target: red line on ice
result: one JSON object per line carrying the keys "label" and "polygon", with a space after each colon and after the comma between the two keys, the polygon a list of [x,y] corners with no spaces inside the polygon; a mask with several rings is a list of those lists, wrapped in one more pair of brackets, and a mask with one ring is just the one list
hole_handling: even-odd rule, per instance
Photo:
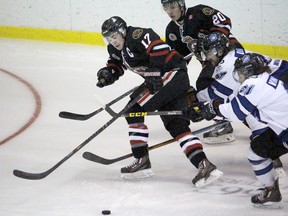
{"label": "red line on ice", "polygon": [[10,72],[0,68],[0,72],[2,72],[14,78],[25,85],[32,93],[34,97],[35,102],[35,106],[33,114],[27,122],[15,132],[6,138],[2,140],[0,140],[0,145],[5,143],[12,139],[23,132],[24,131],[31,125],[33,124],[33,123],[38,117],[41,111],[41,105],[42,107],[41,98],[39,94],[36,90],[31,84],[20,77]]}

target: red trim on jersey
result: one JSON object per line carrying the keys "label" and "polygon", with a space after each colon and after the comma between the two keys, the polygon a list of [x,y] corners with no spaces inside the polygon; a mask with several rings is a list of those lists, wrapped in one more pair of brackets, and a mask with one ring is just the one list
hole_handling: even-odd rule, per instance
{"label": "red trim on jersey", "polygon": [[166,58],[165,63],[167,63],[171,60],[173,56],[177,54],[177,52],[175,51],[171,51],[170,53]]}
{"label": "red trim on jersey", "polygon": [[222,33],[226,35],[227,37],[230,33],[230,31],[226,29],[223,28],[213,27],[209,30],[213,31],[217,31]]}
{"label": "red trim on jersey", "polygon": [[[173,71],[168,71],[170,72],[167,72],[162,80],[164,81],[162,82],[164,82],[170,78],[170,77],[173,73]],[[166,74],[167,74],[167,75],[166,76]]]}
{"label": "red trim on jersey", "polygon": [[159,44],[163,44],[165,42],[159,39],[157,40],[155,40],[151,43],[150,44],[147,49],[146,52],[148,54],[150,54],[151,51],[154,46]]}
{"label": "red trim on jersey", "polygon": [[239,44],[239,41],[237,39],[233,38],[229,38],[229,44],[234,45],[235,44]]}
{"label": "red trim on jersey", "polygon": [[163,56],[168,54],[169,52],[169,50],[165,50],[163,51],[159,51],[151,53],[150,54],[151,57],[159,56]]}
{"label": "red trim on jersey", "polygon": [[136,103],[140,104],[148,97],[150,96],[150,93],[148,92]]}

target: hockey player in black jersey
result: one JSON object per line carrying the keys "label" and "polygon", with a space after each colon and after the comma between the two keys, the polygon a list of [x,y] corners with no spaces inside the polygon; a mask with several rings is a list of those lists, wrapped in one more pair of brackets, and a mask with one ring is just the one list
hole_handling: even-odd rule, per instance
{"label": "hockey player in black jersey", "polygon": [[[113,84],[128,69],[138,74],[143,77],[144,83],[130,96],[131,100],[144,90],[148,90],[144,97],[137,102],[128,112],[140,112],[160,110],[179,110],[187,103],[186,94],[190,86],[186,63],[184,59],[175,51],[171,51],[171,49],[152,29],[128,26],[122,18],[115,16],[106,20],[102,26],[102,34],[108,42],[108,46],[109,58],[105,67],[101,68],[97,73],[98,79],[97,86],[102,87]],[[201,187],[214,181],[222,175],[222,172],[217,169],[207,158],[205,154],[200,140],[191,131],[189,127],[189,119],[182,116],[160,116],[167,131],[178,141],[184,153],[193,165],[198,169],[198,173],[192,182],[196,187]],[[135,160],[132,164],[121,169],[122,176],[125,178],[144,177],[152,176],[151,165],[148,152],[148,128],[144,122],[144,117],[137,117],[133,118],[127,118],[129,136],[131,147]]]}
{"label": "hockey player in black jersey", "polygon": [[196,45],[197,40],[202,38],[212,32],[218,31],[222,33],[229,38],[229,44],[235,48],[244,49],[237,39],[231,34],[232,24],[230,18],[225,15],[218,10],[206,5],[198,5],[188,8],[187,8],[185,4],[185,0],[161,0],[163,8],[171,19],[169,23],[166,28],[166,41],[170,46],[181,54],[186,55],[191,52],[195,52],[197,58],[198,53]]}
{"label": "hockey player in black jersey", "polygon": [[[202,39],[206,35],[212,32],[221,32],[229,38],[229,44],[235,48],[240,49],[244,51],[243,47],[231,33],[230,31],[232,27],[230,18],[225,15],[218,10],[206,5],[198,5],[188,8],[185,6],[185,0],[161,0],[163,8],[171,19],[166,28],[166,41],[171,47],[182,55],[185,56],[191,52],[195,54],[196,58],[201,62],[203,68],[196,82],[196,87],[197,91],[201,91],[211,85],[214,80],[212,76],[215,66],[209,61],[202,61],[197,46],[197,41]],[[234,140],[233,129],[231,124],[227,124],[211,131],[203,134],[205,144],[206,143],[217,143],[230,142]],[[229,136],[229,139],[225,138]]]}

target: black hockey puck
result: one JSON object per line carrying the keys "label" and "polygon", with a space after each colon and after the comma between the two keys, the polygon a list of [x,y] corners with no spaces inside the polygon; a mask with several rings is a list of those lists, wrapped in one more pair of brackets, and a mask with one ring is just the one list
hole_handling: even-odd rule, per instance
{"label": "black hockey puck", "polygon": [[109,210],[103,210],[102,213],[104,215],[110,215],[111,213],[111,211]]}

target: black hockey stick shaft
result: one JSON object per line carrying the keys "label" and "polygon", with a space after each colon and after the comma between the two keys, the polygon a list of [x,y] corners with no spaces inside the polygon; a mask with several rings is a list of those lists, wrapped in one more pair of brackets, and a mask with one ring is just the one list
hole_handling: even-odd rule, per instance
{"label": "black hockey stick shaft", "polygon": [[[117,158],[111,159],[107,159],[94,154],[90,152],[84,152],[82,156],[86,159],[91,161],[106,165],[109,165],[123,160],[129,158],[133,156],[133,154],[131,153],[121,156]],[[149,149],[149,151],[169,144],[175,142],[175,139],[171,139],[151,146],[147,149]]]}
{"label": "black hockey stick shaft", "polygon": [[77,152],[92,140],[97,136],[122,115],[120,114],[127,112],[131,107],[135,105],[140,98],[146,93],[144,91],[143,93],[139,95],[132,101],[126,106],[124,108],[121,112],[118,113],[111,119],[106,123],[99,129],[84,141],[76,148],[72,151],[56,164],[45,172],[37,173],[32,173],[19,170],[15,169],[13,172],[14,175],[20,178],[32,180],[37,180],[42,179],[46,177],[50,174],[66,161]]}
{"label": "black hockey stick shaft", "polygon": [[[117,158],[111,159],[104,158],[90,152],[84,152],[82,156],[86,159],[91,161],[94,162],[106,165],[109,165],[123,160],[129,158],[133,156],[133,154],[131,153],[121,156]],[[211,125],[195,131],[192,133],[195,135],[203,133],[207,131],[209,131],[216,127],[224,125],[230,123],[228,122],[222,122],[220,123]],[[174,142],[176,141],[175,139],[171,139],[151,146],[147,149],[151,150],[159,148]]]}
{"label": "black hockey stick shaft", "polygon": [[[65,111],[61,111],[59,114],[59,117],[74,120],[79,120],[84,121],[89,119],[104,110],[102,109],[104,108],[100,108],[88,114],[82,114]],[[122,95],[108,103],[107,105],[110,106],[114,104],[128,95],[134,91],[134,90],[139,87],[136,87],[128,91]],[[195,54],[191,53],[187,55],[183,58],[186,60],[190,58]]]}
{"label": "black hockey stick shaft", "polygon": [[170,115],[181,115],[183,114],[182,111],[178,111],[176,110],[174,111],[163,111],[147,112],[131,112],[122,114],[121,117],[132,117],[130,118],[137,117],[151,116]]}
{"label": "black hockey stick shaft", "polygon": [[[165,116],[172,115],[181,115],[183,114],[182,111],[175,110],[173,111],[162,111],[140,112],[131,112],[122,114],[121,117],[128,117],[132,118],[137,117],[154,116],[167,115]],[[105,105],[105,110],[112,116],[114,116],[116,114],[110,107],[106,106]]]}
{"label": "black hockey stick shaft", "polygon": [[[182,111],[179,111],[176,110],[172,111],[156,111],[138,112],[134,112],[124,113],[120,116],[123,117],[132,117],[130,118],[137,117],[153,116],[166,115],[181,115],[183,114]],[[116,115],[117,113],[107,104],[102,103],[100,98],[97,98],[97,100],[98,102],[105,111],[112,116]]]}
{"label": "black hockey stick shaft", "polygon": [[[103,109],[102,107],[88,114],[80,114],[71,112],[63,111],[62,111],[59,113],[59,117],[74,120],[80,120],[82,121],[87,120],[94,116],[104,110]],[[137,87],[134,87],[134,88],[126,92],[113,100],[106,105],[108,105],[110,106],[114,104],[124,98],[128,95],[132,93]]]}

